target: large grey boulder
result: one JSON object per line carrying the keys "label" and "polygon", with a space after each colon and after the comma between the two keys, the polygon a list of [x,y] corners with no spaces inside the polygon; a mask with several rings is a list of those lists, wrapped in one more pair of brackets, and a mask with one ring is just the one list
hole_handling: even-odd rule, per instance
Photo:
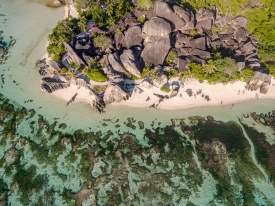
{"label": "large grey boulder", "polygon": [[115,53],[111,54],[111,52],[108,56],[108,61],[112,68],[117,71],[123,73],[125,70],[122,63],[120,59],[120,57],[116,51]]}
{"label": "large grey boulder", "polygon": [[135,9],[134,12],[135,17],[140,18],[138,17],[145,16],[147,15],[147,11],[143,11],[138,9]]}
{"label": "large grey boulder", "polygon": [[117,32],[119,33],[116,33],[114,37],[116,46],[118,49],[119,47],[122,43],[124,38],[124,34],[121,32]]}
{"label": "large grey boulder", "polygon": [[141,76],[141,74],[140,72],[142,68],[142,63],[139,58],[139,51],[131,49],[126,49],[128,50],[124,50],[122,55],[120,57],[122,63],[125,69],[133,75],[139,77]]}
{"label": "large grey boulder", "polygon": [[179,72],[183,72],[187,67],[189,63],[188,62],[184,57],[178,57],[175,61],[177,69],[178,67]]}
{"label": "large grey boulder", "polygon": [[196,21],[199,22],[209,19],[211,19],[214,23],[215,17],[215,16],[213,12],[204,8],[200,8],[196,13]]}
{"label": "large grey boulder", "polygon": [[162,65],[164,61],[164,60],[168,53],[171,47],[170,39],[168,35],[167,36],[159,37],[153,41],[146,44],[141,54],[141,56],[143,59],[145,63],[151,63],[155,65],[159,65],[158,64]]}
{"label": "large grey boulder", "polygon": [[141,45],[142,37],[141,32],[141,28],[139,26],[135,26],[130,28],[126,31],[125,36],[122,42],[122,46],[127,48],[128,49],[133,46],[139,46]]}
{"label": "large grey boulder", "polygon": [[66,51],[66,55],[65,53],[67,59],[69,62],[73,62],[77,64],[76,65],[80,66],[82,68],[86,68],[87,66],[85,62],[76,54],[73,48],[70,43],[66,42],[67,43],[64,43]]}
{"label": "large grey boulder", "polygon": [[136,17],[130,16],[132,17],[129,17],[125,18],[124,23],[125,21],[125,24],[131,27],[132,26],[134,26],[140,23],[138,22],[137,21]]}
{"label": "large grey boulder", "polygon": [[50,60],[48,60],[48,63],[53,70],[56,71],[61,71],[63,65],[60,64],[54,61]]}
{"label": "large grey boulder", "polygon": [[157,75],[156,79],[153,80],[154,85],[157,87],[161,87],[166,84],[167,84],[168,80],[167,76],[163,74],[158,76]]}
{"label": "large grey boulder", "polygon": [[234,35],[235,39],[239,42],[246,41],[247,39],[246,33],[245,29],[241,28],[238,28],[234,33]]}
{"label": "large grey boulder", "polygon": [[206,61],[204,59],[194,56],[188,56],[188,57],[187,61],[194,62],[204,65]]}
{"label": "large grey boulder", "polygon": [[191,38],[186,36],[186,35],[179,33],[177,33],[176,37],[175,48],[179,48],[183,47],[189,42]]}
{"label": "large grey boulder", "polygon": [[233,19],[233,22],[235,26],[245,28],[245,27],[247,23],[247,22],[246,18],[242,17],[235,17],[237,18]]}
{"label": "large grey boulder", "polygon": [[253,78],[247,83],[246,88],[249,90],[254,91],[260,88],[260,92],[266,94],[268,90],[271,83],[271,78],[273,77],[269,74],[267,74],[259,72],[255,72]]}
{"label": "large grey boulder", "polygon": [[256,47],[250,42],[246,43],[242,48],[242,49],[246,55],[251,54],[256,51]]}
{"label": "large grey boulder", "polygon": [[201,57],[210,58],[211,55],[210,52],[198,49],[195,49],[191,51],[190,54],[191,55],[193,55]]}
{"label": "large grey boulder", "polygon": [[171,25],[172,31],[177,30],[181,30],[186,24],[186,22],[184,20],[174,13],[174,12],[168,5],[168,4],[162,1],[157,1],[154,6],[154,10],[153,12],[154,16],[162,17],[169,21],[169,22]]}
{"label": "large grey boulder", "polygon": [[153,87],[153,83],[148,79],[144,79],[139,85],[139,87],[141,87],[149,89]]}
{"label": "large grey boulder", "polygon": [[206,39],[203,35],[203,37],[195,38],[197,39],[191,39],[188,43],[187,41],[187,46],[192,48],[193,49],[197,48],[202,50],[206,50]]}
{"label": "large grey boulder", "polygon": [[198,33],[202,33],[204,31],[203,28],[207,30],[211,30],[211,29],[213,25],[213,20],[211,19],[205,19],[199,22],[197,22],[196,27]]}
{"label": "large grey boulder", "polygon": [[103,99],[105,104],[110,104],[114,102],[121,102],[122,100],[126,100],[128,96],[127,93],[122,90],[121,87],[116,84],[112,84],[108,86],[105,91]]}
{"label": "large grey boulder", "polygon": [[176,14],[186,22],[186,25],[181,29],[182,31],[187,30],[189,30],[194,29],[195,21],[195,17],[193,13],[184,7],[178,5],[174,5],[173,7],[175,14]]}
{"label": "large grey boulder", "polygon": [[146,21],[142,29],[142,32],[148,35],[158,36],[162,36],[167,35],[171,32],[171,27],[170,25],[165,19],[157,17],[153,17],[148,21]]}

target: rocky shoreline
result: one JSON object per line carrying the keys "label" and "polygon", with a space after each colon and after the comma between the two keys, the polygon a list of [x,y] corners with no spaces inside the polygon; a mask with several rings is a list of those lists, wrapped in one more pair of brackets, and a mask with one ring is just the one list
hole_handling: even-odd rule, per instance
{"label": "rocky shoreline", "polygon": [[[173,92],[182,83],[179,80],[171,86],[167,85],[168,79],[165,72],[184,72],[190,63],[195,62],[203,65],[211,58],[211,53],[214,49],[219,48],[224,56],[232,57],[237,63],[239,71],[246,68],[256,71],[254,77],[247,84],[246,89],[254,91],[260,89],[260,93],[266,94],[271,84],[272,76],[267,74],[263,73],[264,69],[261,65],[257,54],[258,42],[244,29],[248,21],[243,17],[232,18],[217,14],[215,8],[209,10],[202,8],[195,13],[176,3],[157,1],[154,6],[154,8],[147,11],[143,11],[136,9],[132,12],[125,13],[124,18],[107,30],[96,27],[91,28],[88,32],[83,32],[73,37],[71,42],[64,42],[66,52],[62,57],[62,62],[55,62],[51,60],[46,62],[38,61],[35,66],[40,67],[39,71],[41,75],[50,74],[58,74],[51,77],[46,77],[41,80],[41,89],[50,93],[62,88],[66,88],[73,84],[84,86],[89,94],[104,100],[104,106],[113,102],[119,102],[126,99],[131,96],[134,90],[130,91],[125,88],[125,72],[137,78],[141,78],[141,74],[145,64],[150,64],[153,68],[156,74],[156,79],[147,78],[134,89],[142,92],[142,88],[161,87],[168,87]],[[100,61],[104,72],[108,79],[106,90],[98,94],[92,87],[96,85],[101,85],[89,79],[75,68],[87,69],[88,65],[95,59]],[[104,49],[97,47],[93,44],[93,35],[106,35],[112,42],[108,47]],[[165,60],[170,52],[176,52],[177,55],[170,67],[164,64]],[[61,72],[64,67],[72,73],[69,75]],[[144,23],[140,23],[140,18],[147,19]],[[100,108],[95,107],[96,110],[102,111]],[[172,96],[178,95],[174,92]],[[95,102],[90,105],[97,105]]]}

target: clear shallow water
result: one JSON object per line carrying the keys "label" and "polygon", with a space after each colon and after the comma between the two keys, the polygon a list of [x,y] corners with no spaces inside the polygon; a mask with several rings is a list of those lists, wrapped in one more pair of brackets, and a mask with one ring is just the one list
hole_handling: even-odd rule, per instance
{"label": "clear shallow water", "polygon": [[[79,190],[86,178],[77,166],[82,167],[81,159],[88,159],[82,152],[89,144],[93,146],[93,141],[86,142],[79,151],[81,155],[76,154],[75,160],[71,160],[72,143],[65,144],[65,149],[61,148],[59,153],[52,151],[51,145],[57,144],[61,137],[47,134],[44,130],[37,135],[32,134],[31,124],[32,120],[37,122],[37,114],[41,114],[49,123],[58,122],[54,129],[58,130],[58,123],[66,123],[68,127],[61,133],[72,132],[78,129],[95,132],[101,131],[103,137],[109,130],[114,132],[110,141],[120,138],[120,134],[129,132],[134,135],[140,144],[146,145],[149,139],[144,139],[145,130],[133,129],[125,125],[127,118],[131,117],[138,121],[144,122],[144,127],[154,130],[158,127],[164,127],[171,124],[171,119],[185,119],[186,123],[190,122],[187,117],[194,116],[204,116],[211,115],[217,120],[228,121],[235,120],[239,117],[250,112],[267,113],[274,110],[274,100],[257,100],[248,102],[236,103],[234,107],[230,109],[231,105],[226,105],[214,107],[195,108],[177,111],[178,110],[165,111],[146,108],[134,108],[111,105],[107,107],[106,113],[102,114],[96,113],[89,108],[86,103],[74,103],[66,107],[66,102],[40,90],[40,76],[34,66],[34,62],[44,54],[47,35],[56,24],[56,20],[61,20],[65,14],[63,8],[51,9],[39,1],[4,0],[1,4],[0,13],[7,16],[0,16],[0,30],[3,30],[7,41],[11,35],[18,41],[11,50],[10,57],[6,64],[0,66],[0,73],[4,74],[5,84],[1,84],[0,92],[17,104],[28,109],[33,109],[38,113],[30,120],[25,120],[17,126],[16,136],[12,141],[2,142],[1,149],[1,158],[4,153],[19,136],[24,137],[30,142],[25,145],[22,143],[24,161],[22,161],[26,169],[31,165],[36,165],[38,174],[47,174],[52,177],[48,184],[56,188],[55,199],[61,205],[66,205],[62,196],[63,186],[75,192]],[[213,185],[215,181],[212,177],[207,178],[207,172],[202,169],[202,173],[207,179],[202,185],[194,190],[190,196],[193,202],[199,205],[204,205],[213,198],[215,190]],[[48,155],[43,154],[45,159],[52,157],[54,164],[42,163],[37,160],[39,155],[38,145],[48,149]],[[148,164],[146,169],[153,173],[172,167],[172,163],[165,162],[164,166],[156,164]],[[257,181],[258,191],[266,194],[267,181],[261,176]],[[135,177],[129,172],[128,179],[131,191],[134,195],[137,186]],[[104,191],[109,190],[110,184],[98,185],[101,201],[105,202]],[[95,164],[92,175],[101,172],[100,165],[105,163],[99,161]],[[170,194],[177,186],[173,189],[170,185],[164,185],[161,192]],[[13,203],[19,201],[16,192],[12,192],[11,199]],[[158,152],[151,151],[155,153],[151,158],[157,163]],[[190,187],[183,179],[182,188]],[[38,131],[38,124],[33,124],[34,131]],[[104,140],[97,140],[104,149]],[[13,181],[11,177],[5,175],[5,180]],[[187,200],[183,199],[180,205],[186,205]],[[175,176],[173,180],[177,184],[179,176]],[[228,160],[227,164],[234,164],[233,160]],[[188,173],[182,165],[182,173]],[[96,196],[90,196],[92,203]],[[17,143],[17,147],[21,149],[21,143]],[[30,143],[35,143],[30,151]],[[200,168],[200,163],[196,160],[197,167]],[[210,193],[204,197],[205,190]],[[31,199],[35,202],[36,198],[34,195]],[[5,170],[0,167],[2,175]],[[268,194],[268,198],[272,198],[272,194]],[[127,148],[123,148],[125,153],[127,153]],[[198,171],[194,167],[192,172]],[[139,180],[143,175],[138,175]],[[4,19],[8,20],[2,24]],[[105,156],[109,157],[107,151]],[[138,170],[133,172],[139,174]],[[25,102],[32,99],[32,102]],[[104,160],[109,162],[114,160]],[[137,121],[134,125],[138,126]],[[47,139],[45,144],[44,139]]]}
{"label": "clear shallow water", "polygon": [[[5,0],[1,4],[0,13],[7,16],[0,16],[0,21],[8,19],[5,24],[0,24],[0,29],[4,31],[5,39],[8,39],[10,35],[18,41],[11,51],[10,57],[6,64],[0,66],[0,73],[4,73],[5,82],[0,90],[6,97],[29,109],[33,108],[39,113],[51,121],[55,118],[62,118],[73,129],[90,127],[97,123],[100,119],[134,117],[149,122],[157,118],[160,121],[169,122],[171,118],[187,118],[188,116],[203,115],[201,116],[211,115],[218,119],[227,121],[235,118],[243,113],[255,111],[260,112],[266,112],[274,109],[274,100],[257,100],[249,102],[237,103],[234,108],[230,109],[230,106],[209,107],[188,109],[183,111],[170,111],[154,110],[135,108],[128,108],[110,105],[105,114],[100,114],[96,113],[89,108],[86,103],[74,103],[65,108],[66,102],[49,94],[45,93],[40,90],[40,81],[41,77],[38,72],[34,67],[34,62],[42,56],[45,52],[46,39],[51,30],[56,24],[56,22],[64,17],[64,8],[51,9],[43,4],[43,1],[25,1],[15,0],[11,1]],[[34,100],[31,102],[24,103],[29,100]]]}

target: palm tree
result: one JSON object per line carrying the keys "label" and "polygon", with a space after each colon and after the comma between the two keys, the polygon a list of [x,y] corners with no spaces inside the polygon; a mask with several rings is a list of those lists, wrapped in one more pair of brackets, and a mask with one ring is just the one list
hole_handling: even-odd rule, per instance
{"label": "palm tree", "polygon": [[213,74],[217,69],[213,60],[209,60],[203,67],[203,69],[202,67],[204,73],[207,75]]}

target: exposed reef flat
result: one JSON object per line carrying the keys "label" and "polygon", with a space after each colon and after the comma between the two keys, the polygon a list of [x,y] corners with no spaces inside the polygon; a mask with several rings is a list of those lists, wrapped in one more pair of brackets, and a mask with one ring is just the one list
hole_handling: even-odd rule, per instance
{"label": "exposed reef flat", "polygon": [[[226,122],[217,121],[212,117],[191,117],[189,123],[183,119],[171,119],[170,125],[160,127],[157,120],[151,123],[155,126],[151,129],[144,128],[140,130],[138,125],[142,126],[142,120],[130,118],[124,120],[114,119],[105,119],[107,130],[94,130],[90,133],[79,130],[72,133],[66,133],[64,124],[55,122],[50,125],[42,115],[36,115],[34,111],[15,106],[1,95],[0,100],[0,126],[1,130],[0,143],[0,169],[0,188],[1,192],[0,199],[1,203],[15,205],[37,204],[44,205],[50,203],[60,205],[129,205],[144,204],[205,205],[209,204],[218,205],[225,203],[241,205],[253,205],[259,203],[267,205],[275,204],[274,199],[271,194],[275,192],[271,174],[268,180],[263,176],[250,156],[251,149],[247,140],[243,134],[242,128],[235,122]],[[113,124],[122,124],[123,120],[131,128],[138,131],[138,134],[120,132],[120,128],[111,131],[107,129]],[[262,166],[269,175],[272,169],[271,164],[263,161]],[[257,141],[253,145],[257,147],[263,147]],[[256,151],[256,157],[261,158]]]}

